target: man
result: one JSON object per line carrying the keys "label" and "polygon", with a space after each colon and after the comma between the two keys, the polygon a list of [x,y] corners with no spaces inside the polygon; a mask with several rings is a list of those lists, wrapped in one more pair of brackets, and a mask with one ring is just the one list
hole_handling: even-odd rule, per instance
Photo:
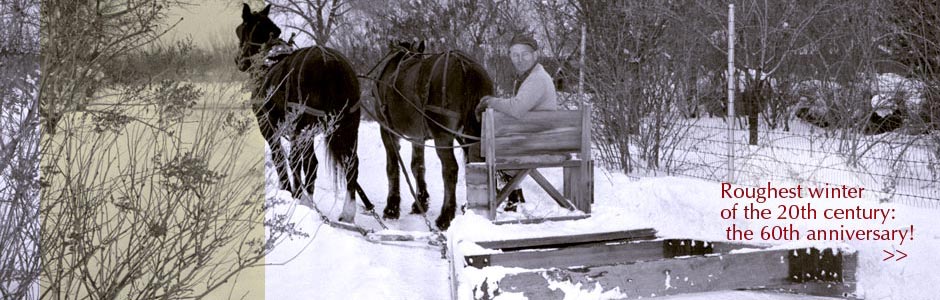
{"label": "man", "polygon": [[[557,97],[553,79],[538,62],[538,43],[529,35],[515,35],[510,43],[510,57],[516,72],[516,79],[514,83],[514,96],[507,98],[503,98],[487,96],[482,99],[477,109],[478,116],[487,108],[492,108],[496,111],[510,115],[516,118],[521,118],[531,111],[538,111],[557,110],[558,106],[556,102]],[[505,211],[516,211],[517,204],[525,202],[520,188],[510,192]],[[501,173],[502,180],[507,183],[511,174]]]}

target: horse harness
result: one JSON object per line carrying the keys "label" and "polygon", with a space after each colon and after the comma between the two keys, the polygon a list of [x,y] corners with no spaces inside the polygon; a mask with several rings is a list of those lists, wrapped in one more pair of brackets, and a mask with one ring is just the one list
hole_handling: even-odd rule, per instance
{"label": "horse harness", "polygon": [[[293,42],[294,35],[293,34],[288,42],[277,38],[266,54],[263,59],[262,71],[265,72],[298,50],[295,46]],[[307,105],[295,102],[287,101],[287,108],[294,112],[298,112],[302,114],[310,115],[319,118],[324,118],[329,115],[326,111],[314,108]],[[272,93],[283,84],[283,80],[278,85],[267,90],[264,98],[252,97],[250,104],[257,107],[262,107],[269,100]],[[360,107],[360,103],[358,101],[346,109],[346,112],[352,113],[358,111]],[[290,70],[284,79],[285,80],[290,76]]]}
{"label": "horse harness", "polygon": [[[446,75],[447,65],[449,58],[453,51],[447,51],[430,63],[422,63],[419,70],[420,74],[429,74],[442,58],[444,59],[444,72],[445,76],[442,88],[443,102],[440,106],[427,103],[428,96],[431,92],[431,78],[421,83],[420,92],[424,95],[419,95],[419,98],[424,99],[423,103],[417,103],[411,100],[394,86],[394,82],[396,82],[401,69],[400,70],[401,63],[408,60],[403,60],[397,65],[395,70],[390,79],[393,84],[385,83],[378,79],[372,77],[374,71],[379,70],[380,72],[386,68],[393,56],[390,55],[374,67],[366,74],[366,78],[371,79],[381,84],[391,85],[391,89],[423,115],[426,129],[435,125],[457,136],[469,139],[479,140],[479,137],[468,136],[462,133],[451,130],[428,116],[423,111],[427,111],[447,117],[451,119],[460,119],[460,114],[453,110],[445,108],[447,104],[446,89]],[[379,110],[385,121],[390,119],[388,108],[388,104],[383,101]],[[425,56],[436,55],[432,54],[416,53],[412,55]],[[391,128],[387,128],[392,132]]]}

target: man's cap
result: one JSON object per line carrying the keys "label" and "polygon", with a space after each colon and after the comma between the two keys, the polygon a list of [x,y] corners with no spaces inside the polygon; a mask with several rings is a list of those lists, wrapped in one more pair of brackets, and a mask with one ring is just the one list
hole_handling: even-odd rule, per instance
{"label": "man's cap", "polygon": [[518,44],[526,45],[530,46],[533,50],[539,50],[537,42],[534,38],[527,34],[515,34],[509,44],[510,46]]}

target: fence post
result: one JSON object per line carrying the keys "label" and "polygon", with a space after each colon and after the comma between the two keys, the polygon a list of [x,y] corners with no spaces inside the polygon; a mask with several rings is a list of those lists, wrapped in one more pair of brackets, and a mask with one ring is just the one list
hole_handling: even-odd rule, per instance
{"label": "fence post", "polygon": [[734,4],[729,4],[728,19],[728,99],[728,115],[727,122],[728,128],[727,132],[728,150],[728,160],[727,165],[728,169],[727,178],[727,182],[733,182],[734,162],[734,122],[735,118],[734,101],[735,76],[734,67]]}
{"label": "fence post", "polygon": [[582,24],[581,29],[580,51],[579,64],[578,92],[578,95],[580,99],[582,109],[585,101],[583,88],[584,84],[584,69],[585,65],[586,43],[586,25]]}

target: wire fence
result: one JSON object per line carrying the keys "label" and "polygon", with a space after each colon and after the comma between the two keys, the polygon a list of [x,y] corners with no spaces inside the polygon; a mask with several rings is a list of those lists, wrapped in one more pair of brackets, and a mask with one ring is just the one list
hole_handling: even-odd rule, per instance
{"label": "wire fence", "polygon": [[[743,118],[736,120],[732,131],[724,118],[691,118],[677,117],[656,124],[660,136],[654,140],[655,134],[643,134],[650,129],[643,129],[627,138],[629,146],[613,147],[595,133],[595,143],[599,149],[601,159],[612,168],[621,167],[634,175],[660,174],[688,176],[713,181],[752,186],[766,186],[770,181],[775,187],[800,184],[804,186],[861,187],[870,192],[875,192],[881,202],[895,202],[920,207],[940,209],[940,132],[935,131],[922,134],[895,132],[876,135],[866,135],[851,129],[823,129],[794,118],[790,122],[786,131],[781,128],[772,129],[763,124],[757,129],[757,145],[749,144],[749,131]],[[652,127],[652,120],[643,120],[641,124]],[[624,161],[629,164],[627,168],[623,168]]]}

